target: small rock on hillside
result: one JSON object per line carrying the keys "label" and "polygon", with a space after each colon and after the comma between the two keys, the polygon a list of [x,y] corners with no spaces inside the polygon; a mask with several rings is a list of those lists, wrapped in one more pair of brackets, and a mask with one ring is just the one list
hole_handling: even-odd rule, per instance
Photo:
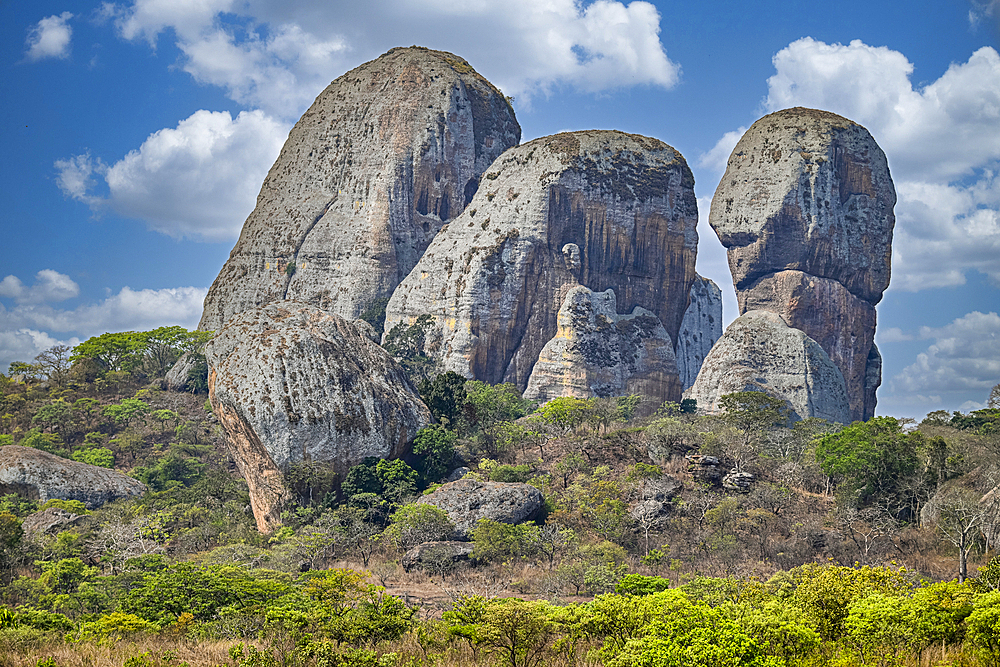
{"label": "small rock on hillside", "polygon": [[456,535],[459,539],[466,540],[480,518],[508,524],[520,524],[535,517],[544,504],[542,493],[533,486],[521,483],[482,482],[469,479],[462,479],[442,485],[431,494],[419,498],[417,502],[433,505],[445,511],[450,519],[456,526]]}
{"label": "small rock on hillside", "polygon": [[464,212],[439,232],[417,265],[397,289],[387,307],[386,331],[398,323],[411,323],[426,313],[433,317],[425,337],[427,350],[445,370],[491,383],[511,382],[524,390],[543,346],[558,333],[558,313],[571,289],[579,285],[599,293],[613,288],[619,309],[629,314],[638,305],[654,313],[674,341],[688,303],[697,249],[697,208],[690,169],[678,151],[655,139],[613,131],[585,131],[544,137],[507,151],[486,171],[478,192]]}
{"label": "small rock on hillside", "polygon": [[694,385],[685,393],[685,397],[695,399],[700,409],[713,413],[720,411],[719,400],[725,394],[746,391],[761,391],[787,402],[795,420],[814,417],[841,424],[850,423],[850,413],[843,376],[820,345],[799,330],[787,326],[778,315],[765,311],[750,311],[731,323],[707,357]]}
{"label": "small rock on hillside", "polygon": [[92,509],[121,498],[141,496],[147,491],[144,484],[117,471],[70,460],[36,449],[12,445],[0,447],[0,495],[15,493],[24,497],[44,502],[53,499],[76,500],[83,502],[87,508]]}
{"label": "small rock on hillside", "polygon": [[204,349],[210,368],[210,397],[213,409],[227,431],[231,453],[250,488],[252,505],[259,529],[267,533],[279,524],[282,498],[281,470],[299,461],[329,462],[342,474],[368,456],[387,458],[403,454],[419,429],[430,422],[430,414],[396,362],[350,322],[310,305],[297,302],[276,302],[234,316]]}
{"label": "small rock on hillside", "polygon": [[523,397],[544,402],[558,397],[569,396],[581,398],[618,396],[632,394],[660,397],[679,394],[676,360],[672,342],[655,314],[637,306],[629,316],[617,314],[615,292],[611,289],[597,293],[579,285],[570,290],[559,312],[557,333],[543,348],[529,378]]}
{"label": "small rock on hillside", "polygon": [[317,98],[293,129],[263,184],[258,199],[229,258],[207,295],[199,330],[218,330],[232,315],[272,301],[300,300],[350,319],[383,305],[401,279],[410,271],[441,226],[461,212],[477,190],[482,172],[506,149],[519,143],[520,129],[505,96],[461,58],[446,52],[413,47],[394,49],[336,79]]}
{"label": "small rock on hillside", "polygon": [[455,541],[434,541],[421,544],[407,551],[399,562],[407,572],[419,565],[426,565],[432,562],[446,561],[450,564],[467,561],[471,558],[474,548],[469,542]]}
{"label": "small rock on hillside", "polygon": [[715,343],[722,336],[722,298],[721,289],[711,280],[697,275],[691,287],[690,303],[684,315],[676,343],[676,357],[682,389],[687,390],[694,382],[705,358]]}
{"label": "small rock on hillside", "polygon": [[30,539],[40,535],[59,532],[80,520],[83,516],[57,508],[51,507],[50,508],[34,513],[24,518],[22,525],[26,537]]}

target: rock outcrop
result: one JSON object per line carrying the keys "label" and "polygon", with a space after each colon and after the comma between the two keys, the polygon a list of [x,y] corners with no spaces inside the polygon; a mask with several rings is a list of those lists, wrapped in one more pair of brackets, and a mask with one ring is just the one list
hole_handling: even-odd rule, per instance
{"label": "rock outcrop", "polygon": [[676,354],[678,370],[682,389],[686,390],[693,384],[705,358],[715,343],[722,336],[722,298],[721,289],[712,280],[697,275],[691,287],[690,303],[684,315],[676,342]]}
{"label": "rock outcrop", "polygon": [[757,121],[741,138],[730,157],[726,172],[713,198],[710,223],[726,248],[742,314],[755,310],[767,310],[779,314],[789,326],[800,329],[821,345],[845,377],[851,419],[865,420],[874,415],[875,395],[881,376],[880,357],[874,347],[875,307],[889,283],[891,246],[896,196],[884,154],[864,127],[832,113],[796,107],[774,113]]}
{"label": "rock outcrop", "polygon": [[0,448],[0,495],[15,493],[27,498],[45,502],[51,499],[76,500],[83,502],[88,509],[93,509],[113,500],[144,495],[146,488],[144,484],[117,471],[70,460],[33,448],[9,445]]}
{"label": "rock outcrop", "polygon": [[410,572],[414,567],[431,563],[438,564],[442,561],[449,565],[470,560],[474,550],[473,546],[470,542],[458,541],[433,541],[420,544],[405,553],[400,562],[405,571]]}
{"label": "rock outcrop", "polygon": [[465,541],[480,519],[489,519],[500,523],[517,524],[533,519],[544,504],[542,493],[535,487],[521,483],[484,482],[470,479],[463,479],[443,485],[430,494],[419,498],[417,502],[433,505],[445,511],[456,527],[456,536]]}
{"label": "rock outcrop", "polygon": [[430,414],[396,362],[350,322],[311,305],[295,302],[278,302],[246,311],[230,319],[204,350],[211,369],[209,379],[212,408],[227,431],[233,458],[250,487],[251,501],[259,530],[269,532],[280,523],[280,508],[284,493],[280,471],[299,461],[329,462],[341,475],[368,456],[385,458],[403,454],[418,430],[430,422]]}
{"label": "rock outcrop", "polygon": [[[464,212],[441,230],[414,269],[396,290],[387,307],[386,331],[399,322],[411,324],[422,314],[433,316],[425,338],[429,353],[440,362],[441,368],[490,383],[511,382],[524,390],[544,346],[558,334],[558,314],[570,290],[581,285],[595,292],[615,291],[618,309],[629,314],[639,305],[655,315],[672,341],[676,340],[695,276],[697,208],[691,172],[682,156],[673,148],[655,139],[613,131],[584,131],[544,137],[505,152],[485,173],[481,186]],[[678,394],[658,397],[678,400]]]}
{"label": "rock outcrop", "polygon": [[59,532],[80,520],[83,516],[61,509],[50,507],[50,508],[34,513],[24,518],[22,525],[26,538],[31,539],[41,535]]}
{"label": "rock outcrop", "polygon": [[779,315],[767,311],[755,310],[746,313],[732,322],[706,358],[695,383],[684,395],[697,401],[699,408],[711,412],[720,411],[719,400],[725,394],[746,391],[761,391],[787,401],[794,419],[815,417],[838,423],[850,423],[850,412],[843,375],[819,344],[801,331],[787,326]]}
{"label": "rock outcrop", "polygon": [[519,143],[520,129],[509,104],[500,91],[473,70],[466,61],[450,53],[415,47],[395,49],[337,78],[319,96],[293,129],[263,184],[255,208],[246,221],[237,244],[206,297],[200,330],[218,330],[232,315],[275,300],[300,300],[349,319],[384,303],[398,283],[408,274],[440,227],[461,212],[477,190],[482,173],[504,150]]}
{"label": "rock outcrop", "polygon": [[615,291],[611,289],[596,294],[582,285],[571,289],[558,313],[556,334],[542,349],[530,375],[523,397],[544,402],[563,395],[583,398],[636,394],[658,397],[680,394],[676,359],[672,341],[658,319],[652,312],[637,306],[629,316],[617,314]]}

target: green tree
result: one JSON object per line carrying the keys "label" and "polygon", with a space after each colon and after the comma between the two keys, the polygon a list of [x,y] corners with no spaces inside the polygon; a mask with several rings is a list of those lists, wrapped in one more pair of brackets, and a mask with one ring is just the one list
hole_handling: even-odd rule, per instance
{"label": "green tree", "polygon": [[480,381],[468,381],[465,386],[466,394],[465,413],[466,421],[478,431],[477,439],[480,446],[487,455],[495,458],[500,452],[500,444],[502,432],[502,425],[525,416],[530,410],[533,404],[523,398],[514,384],[491,385]]}
{"label": "green tree", "polygon": [[454,428],[462,414],[462,410],[466,400],[465,385],[467,381],[463,376],[452,371],[436,375],[433,379],[426,378],[419,383],[419,392],[422,399],[436,419],[442,422],[446,421],[446,426]]}
{"label": "green tree", "polygon": [[560,428],[565,432],[572,430],[585,422],[594,408],[590,400],[573,397],[559,397],[550,400],[538,409],[544,422]]}
{"label": "green tree", "polygon": [[448,430],[442,424],[435,424],[422,428],[416,435],[413,445],[413,453],[423,457],[423,470],[426,481],[434,482],[442,478],[450,469],[455,456],[455,451],[454,447],[458,437],[456,433]]}
{"label": "green tree", "polygon": [[470,535],[474,546],[473,556],[477,559],[487,561],[501,561],[514,560],[528,557],[538,552],[541,529],[536,525],[528,523],[516,525],[494,521],[489,519],[480,519]]}
{"label": "green tree", "polygon": [[418,473],[414,470],[401,459],[379,459],[376,465],[376,473],[382,489],[381,493],[389,501],[398,504],[415,494]]}
{"label": "green tree", "polygon": [[536,667],[543,663],[547,650],[555,639],[558,627],[550,618],[550,606],[544,601],[531,602],[515,598],[495,598],[486,603],[478,629],[479,643],[510,667]]}
{"label": "green tree", "polygon": [[916,447],[920,435],[904,433],[898,421],[890,417],[876,417],[866,422],[856,422],[836,432],[822,436],[816,442],[816,458],[824,473],[837,481],[841,489],[854,497],[859,505],[865,505],[879,498],[886,499],[897,498],[903,495],[900,491],[903,480],[915,472],[918,461]]}
{"label": "green tree", "polygon": [[110,417],[115,423],[127,428],[134,420],[139,420],[145,423],[145,418],[151,411],[151,407],[144,401],[138,398],[132,398],[123,399],[120,403],[110,405],[104,408],[103,415]]}
{"label": "green tree", "polygon": [[75,361],[86,359],[94,359],[105,371],[127,371],[136,367],[141,363],[144,350],[144,343],[140,335],[136,332],[105,333],[88,339],[74,348],[70,360]]}
{"label": "green tree", "polygon": [[115,461],[114,453],[109,449],[101,447],[102,448],[95,448],[79,449],[73,452],[72,456],[72,460],[110,469],[114,467]]}
{"label": "green tree", "polygon": [[386,532],[387,537],[401,549],[408,549],[428,541],[443,540],[451,539],[455,531],[455,526],[445,511],[433,505],[422,503],[411,503],[402,507],[391,516],[391,524]]}
{"label": "green tree", "polygon": [[41,407],[32,419],[32,424],[38,424],[43,427],[48,428],[58,433],[64,437],[72,425],[74,418],[74,411],[72,406],[62,399],[57,399]]}
{"label": "green tree", "polygon": [[742,440],[736,450],[744,456],[738,455],[734,457],[739,468],[745,455],[757,449],[764,433],[775,425],[786,426],[790,417],[786,402],[759,391],[745,391],[723,395],[719,400],[719,405],[724,411],[723,420],[739,432]]}
{"label": "green tree", "polygon": [[165,326],[149,331],[137,333],[136,337],[141,348],[147,369],[153,377],[162,377],[184,352],[192,352],[201,348],[212,336],[214,332],[198,331],[189,331],[179,326]]}

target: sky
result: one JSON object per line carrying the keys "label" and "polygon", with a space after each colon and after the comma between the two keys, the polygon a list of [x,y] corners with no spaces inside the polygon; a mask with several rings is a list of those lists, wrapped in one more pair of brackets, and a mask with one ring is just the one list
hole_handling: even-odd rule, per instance
{"label": "sky", "polygon": [[711,198],[739,135],[763,114],[796,105],[830,110],[864,125],[886,153],[897,192],[891,284],[878,308],[877,341],[885,363],[876,414],[919,419],[931,410],[979,410],[1000,374],[1000,0],[915,0],[905,6],[884,0],[647,2],[564,0],[47,0],[0,0],[0,157],[4,166],[0,193],[0,371],[57,344],[72,344],[107,331],[142,330],[174,324],[195,328],[207,289],[221,268],[292,125],[331,80],[396,46],[419,45],[458,53],[513,99],[524,141],[566,130],[615,129],[656,137],[679,149],[694,171],[700,213],[698,270],[723,288],[726,324],[739,315],[724,250],[707,223]]}

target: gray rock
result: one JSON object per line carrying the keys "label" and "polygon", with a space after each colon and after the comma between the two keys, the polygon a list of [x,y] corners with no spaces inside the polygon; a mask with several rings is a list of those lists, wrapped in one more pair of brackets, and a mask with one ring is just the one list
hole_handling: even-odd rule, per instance
{"label": "gray rock", "polygon": [[557,316],[569,290],[580,285],[597,292],[614,289],[618,308],[627,313],[639,305],[653,312],[674,341],[688,302],[697,246],[697,209],[690,169],[678,151],[658,140],[614,131],[586,131],[544,137],[507,151],[488,169],[475,196],[464,212],[440,231],[414,269],[398,287],[387,306],[386,330],[429,313],[434,320],[426,335],[428,352],[441,362],[442,369],[492,383],[511,382],[524,390],[543,347],[558,333]]}
{"label": "gray rock", "polygon": [[596,293],[585,287],[579,286],[570,289],[558,313],[556,334],[542,349],[529,378],[523,398],[544,402],[558,397],[571,396],[580,398],[603,397],[639,394],[663,401],[678,394],[677,365],[672,341],[656,316],[644,308],[636,307],[630,315],[618,315],[614,290]]}
{"label": "gray rock", "polygon": [[192,353],[186,351],[175,363],[167,373],[165,377],[168,390],[181,392],[187,390],[188,386],[190,371],[194,368],[196,361]]}
{"label": "gray rock", "polygon": [[231,455],[250,486],[251,501],[259,530],[269,532],[280,523],[280,508],[284,496],[280,471],[299,461],[329,462],[341,475],[368,456],[391,458],[405,453],[416,432],[430,422],[430,414],[396,362],[352,323],[309,304],[278,301],[232,317],[204,349],[211,370],[209,378],[211,406],[227,432]]}
{"label": "gray rock", "polygon": [[452,482],[461,479],[467,475],[470,471],[469,467],[462,466],[452,471],[448,476],[446,482]]}
{"label": "gray rock", "polygon": [[685,393],[685,397],[697,400],[699,408],[711,413],[720,412],[719,399],[725,394],[744,391],[761,391],[788,402],[794,420],[815,417],[838,423],[850,423],[850,412],[843,375],[819,344],[799,330],[788,327],[779,316],[771,312],[754,310],[748,312],[732,322],[707,357],[693,386]]}
{"label": "gray rock", "polygon": [[696,482],[712,485],[716,485],[720,483],[723,476],[722,472],[719,468],[719,459],[713,456],[697,454],[689,454],[684,456],[688,463],[688,470],[692,475]]}
{"label": "gray rock", "polygon": [[694,382],[705,358],[715,343],[722,336],[722,299],[721,290],[712,280],[696,275],[691,287],[689,305],[684,314],[676,343],[676,356],[679,375],[683,391],[688,389]]}
{"label": "gray rock", "polygon": [[728,251],[730,268],[739,293],[765,275],[790,269],[837,281],[859,298],[876,305],[889,283],[891,245],[896,197],[885,155],[865,128],[836,114],[812,109],[796,108],[779,111],[761,118],[744,134],[730,156],[725,173],[713,198],[709,222]]}
{"label": "gray rock", "polygon": [[43,503],[51,499],[77,500],[83,502],[88,509],[93,509],[113,500],[144,495],[146,488],[144,484],[117,471],[70,460],[36,449],[12,445],[0,447],[0,495],[14,493]]}
{"label": "gray rock", "polygon": [[356,319],[351,322],[358,330],[364,336],[376,344],[380,344],[381,340],[381,335],[375,328],[375,327],[365,320]]}
{"label": "gray rock", "polygon": [[292,299],[307,302],[351,320],[389,294],[413,267],[441,226],[461,212],[477,189],[481,174],[505,149],[517,145],[521,131],[503,94],[470,67],[466,61],[450,53],[414,47],[394,49],[338,78],[326,88],[296,124],[264,182],[256,203],[226,264],[208,292],[199,329],[219,329],[232,315],[269,302]]}
{"label": "gray rock", "polygon": [[734,468],[730,473],[723,477],[722,482],[723,487],[727,489],[745,493],[749,492],[755,480],[755,476],[751,473],[744,471],[738,471]]}
{"label": "gray rock", "polygon": [[452,564],[470,560],[474,549],[473,545],[469,542],[457,541],[434,541],[421,544],[407,551],[401,559],[400,563],[406,572],[410,572],[416,566],[424,564],[428,561],[448,560]]}
{"label": "gray rock", "polygon": [[56,508],[50,508],[34,513],[26,517],[21,523],[26,537],[30,539],[41,535],[58,532],[80,520],[83,516]]}
{"label": "gray rock", "polygon": [[851,419],[865,421],[874,416],[874,389],[869,389],[871,369],[868,364],[872,348],[876,325],[876,311],[873,305],[853,295],[841,284],[833,280],[815,277],[800,271],[787,270],[762,277],[751,288],[737,295],[741,313],[753,310],[766,310],[778,314],[787,325],[802,331],[819,344],[841,371],[844,377],[851,411]]}
{"label": "gray rock", "polygon": [[483,482],[470,479],[463,479],[445,484],[430,494],[417,499],[417,503],[434,505],[445,511],[456,526],[456,537],[466,540],[480,519],[489,519],[500,523],[517,524],[533,519],[542,507],[544,502],[541,492],[531,485],[520,483]]}

